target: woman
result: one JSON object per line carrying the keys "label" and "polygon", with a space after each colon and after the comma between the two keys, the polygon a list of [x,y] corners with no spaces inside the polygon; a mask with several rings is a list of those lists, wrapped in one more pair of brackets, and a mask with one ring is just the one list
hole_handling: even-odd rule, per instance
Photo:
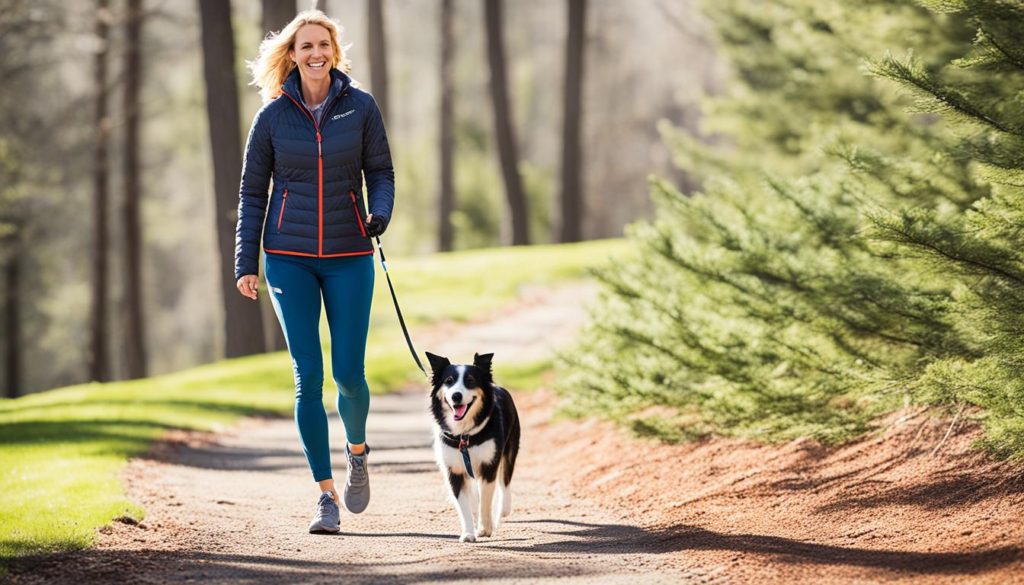
{"label": "woman", "polygon": [[[249,65],[265,103],[252,122],[243,164],[236,236],[235,278],[240,294],[257,300],[259,251],[262,234],[266,282],[292,358],[296,391],[295,418],[304,452],[321,493],[309,532],[338,532],[340,528],[339,500],[331,470],[327,415],[322,403],[323,363],[318,327],[322,297],[331,335],[332,374],[338,389],[337,403],[347,438],[348,473],[342,499],[349,512],[360,513],[367,507],[370,494],[366,464],[365,428],[370,396],[364,373],[364,358],[374,278],[372,237],[382,233],[390,221],[394,196],[394,173],[381,113],[371,95],[353,86],[340,38],[340,26],[318,10],[302,12],[278,34],[269,36],[261,43],[257,59]],[[363,210],[363,176],[368,194],[369,214]]]}

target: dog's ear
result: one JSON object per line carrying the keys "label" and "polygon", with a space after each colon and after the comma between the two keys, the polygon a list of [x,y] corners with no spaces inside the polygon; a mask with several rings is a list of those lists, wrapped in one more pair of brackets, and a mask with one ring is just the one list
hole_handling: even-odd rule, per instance
{"label": "dog's ear", "polygon": [[489,353],[487,354],[474,354],[474,358],[473,365],[481,369],[486,375],[487,379],[487,383],[493,383],[492,364],[493,353]]}
{"label": "dog's ear", "polygon": [[436,355],[429,352],[425,352],[432,369],[432,380],[434,385],[437,386],[440,377],[445,368],[451,364],[448,358]]}

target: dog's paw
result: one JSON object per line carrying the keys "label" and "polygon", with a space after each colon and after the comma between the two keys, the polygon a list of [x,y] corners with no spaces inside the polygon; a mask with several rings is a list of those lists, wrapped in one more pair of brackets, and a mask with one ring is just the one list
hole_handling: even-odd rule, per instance
{"label": "dog's paw", "polygon": [[478,527],[476,530],[476,538],[486,537],[490,537],[492,533],[492,528],[488,527]]}
{"label": "dog's paw", "polygon": [[458,540],[461,542],[476,542],[476,536],[471,533],[463,533]]}

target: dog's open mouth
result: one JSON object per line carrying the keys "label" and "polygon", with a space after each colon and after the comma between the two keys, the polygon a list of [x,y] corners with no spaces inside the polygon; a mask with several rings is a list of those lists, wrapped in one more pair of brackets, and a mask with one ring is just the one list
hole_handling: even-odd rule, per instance
{"label": "dog's open mouth", "polygon": [[470,406],[475,402],[475,398],[466,404],[453,405],[453,417],[455,421],[461,421],[466,415]]}

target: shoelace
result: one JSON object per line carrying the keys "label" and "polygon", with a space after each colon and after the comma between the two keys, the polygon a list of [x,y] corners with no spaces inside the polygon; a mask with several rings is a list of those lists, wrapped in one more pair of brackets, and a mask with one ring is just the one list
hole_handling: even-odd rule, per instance
{"label": "shoelace", "polygon": [[337,505],[334,501],[329,495],[323,494],[317,502],[315,513],[321,517],[324,517],[328,515],[330,511],[329,508],[329,504]]}
{"label": "shoelace", "polygon": [[365,464],[365,457],[360,457],[352,456],[348,458],[349,464],[349,485],[361,485],[367,482],[367,478]]}

